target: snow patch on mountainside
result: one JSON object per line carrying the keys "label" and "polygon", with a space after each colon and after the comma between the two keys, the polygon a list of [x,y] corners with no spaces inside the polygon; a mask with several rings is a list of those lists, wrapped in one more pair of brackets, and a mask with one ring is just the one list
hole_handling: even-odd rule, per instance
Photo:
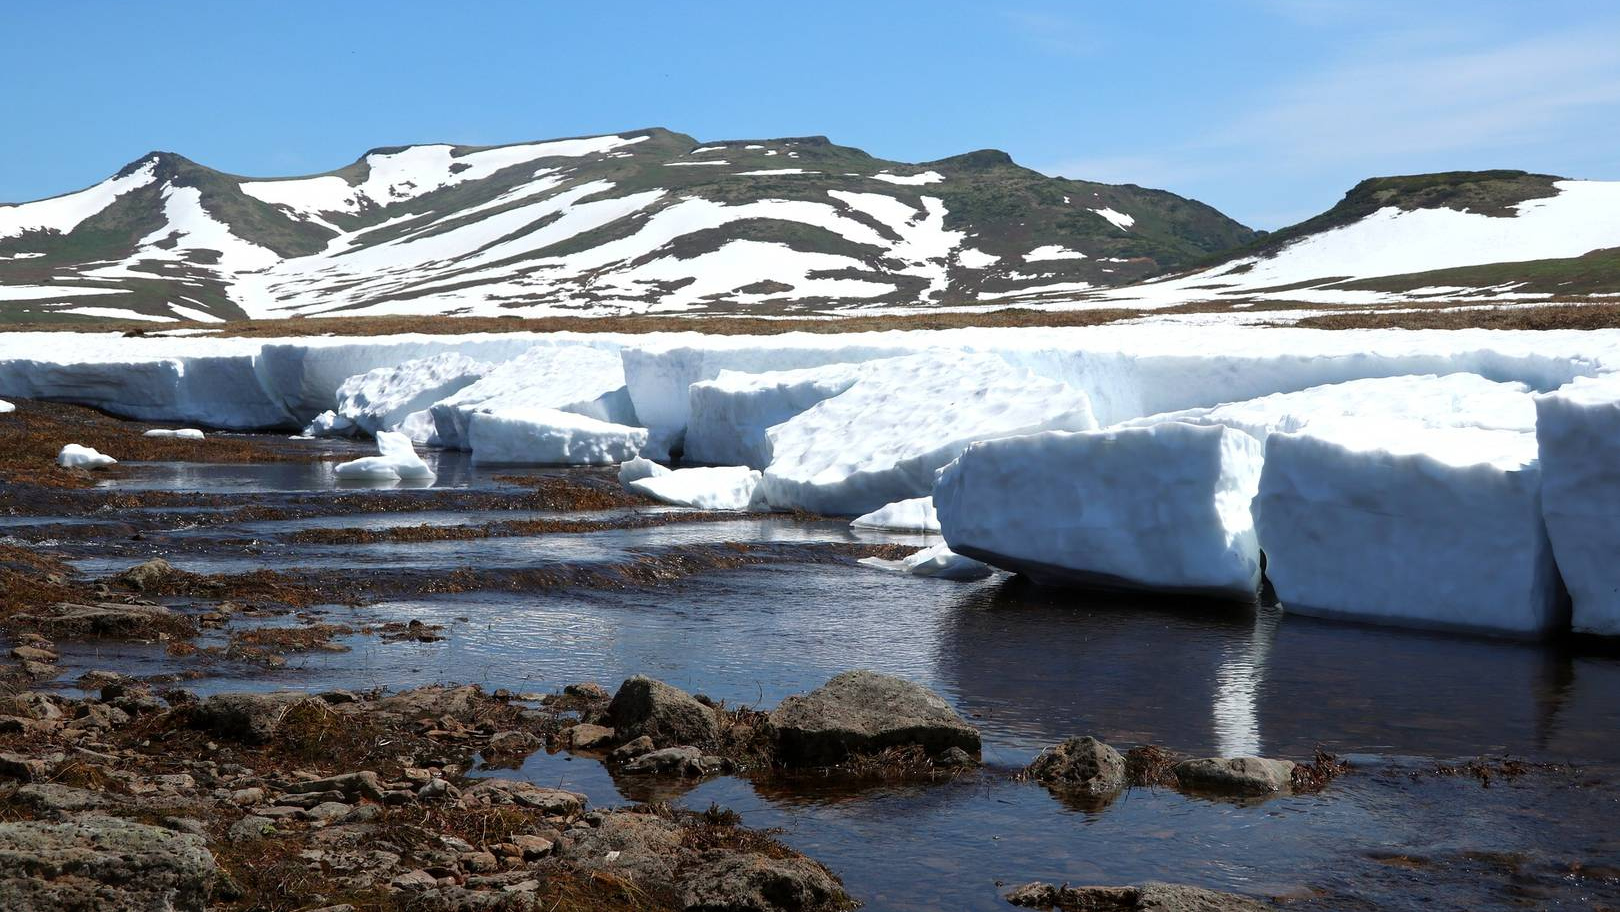
{"label": "snow patch on mountainside", "polygon": [[127,175],[111,178],[83,191],[43,200],[15,205],[0,205],[0,238],[16,237],[26,233],[38,231],[70,232],[87,219],[103,210],[123,194],[148,185],[155,180],[156,158],[147,161]]}
{"label": "snow patch on mountainside", "polygon": [[371,206],[382,206],[414,198],[451,185],[480,180],[506,168],[543,158],[576,157],[604,153],[646,140],[648,136],[628,137],[610,135],[508,146],[455,155],[455,147],[447,144],[412,146],[396,152],[374,153],[366,155],[367,179],[353,186],[337,176],[326,176],[288,180],[243,182],[241,191],[270,204],[283,205],[301,213],[357,213]]}

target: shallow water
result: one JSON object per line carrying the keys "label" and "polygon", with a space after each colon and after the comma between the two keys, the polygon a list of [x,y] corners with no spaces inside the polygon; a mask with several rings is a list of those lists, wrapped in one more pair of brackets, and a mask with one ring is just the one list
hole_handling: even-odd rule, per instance
{"label": "shallow water", "polygon": [[[369,636],[348,637],[351,652],[296,654],[278,671],[221,662],[192,689],[405,687],[442,680],[541,693],[584,679],[609,685],[641,672],[731,703],[767,706],[852,667],[897,674],[936,689],[984,732],[986,769],[950,783],[854,790],[825,781],[711,780],[683,793],[666,782],[616,780],[597,762],[541,753],[528,759],[519,774],[586,792],[596,804],[670,797],[700,809],[713,801],[739,810],[750,825],[782,827],[786,840],[830,866],[871,909],[1004,909],[1001,886],[1037,879],[1114,883],[1159,879],[1292,897],[1312,908],[1585,908],[1620,896],[1620,877],[1571,874],[1572,862],[1600,871],[1620,867],[1620,836],[1611,822],[1620,802],[1620,659],[1575,648],[1356,625],[1186,600],[1156,600],[1046,590],[1003,575],[975,584],[918,579],[843,563],[807,565],[787,562],[705,574],[651,587],[464,595],[321,609],[322,620],[355,624],[414,619],[445,625],[443,642],[385,644]],[[1072,807],[1009,775],[1047,745],[1073,734],[1093,734],[1122,746],[1152,742],[1189,754],[1260,754],[1306,759],[1318,746],[1353,757],[1357,769],[1322,793],[1239,805],[1138,788],[1105,806]],[[375,571],[460,565],[527,566],[605,560],[692,543],[856,540],[843,524],[753,517],[613,532],[378,546],[290,546],[259,556],[201,554],[176,557],[180,566],[313,566],[341,559]],[[69,674],[99,666],[150,674],[180,667],[156,646],[62,643]],[[1502,754],[1580,768],[1537,772],[1485,788],[1472,777],[1434,775],[1436,761]],[[371,514],[365,523],[411,525],[450,518]],[[266,540],[306,522],[253,524]],[[90,558],[86,568],[121,569],[130,560]],[[240,627],[291,622],[240,619]]]}

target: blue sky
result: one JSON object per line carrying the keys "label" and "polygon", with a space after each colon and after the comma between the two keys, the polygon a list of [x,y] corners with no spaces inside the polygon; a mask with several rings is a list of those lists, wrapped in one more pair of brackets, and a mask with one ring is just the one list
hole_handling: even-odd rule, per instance
{"label": "blue sky", "polygon": [[108,0],[17,0],[0,6],[0,201],[33,199],[87,186],[152,148],[174,151],[221,170],[250,175],[290,175],[338,168],[371,147],[429,141],[492,144],[662,125],[706,140],[820,134],[886,158],[921,161],[985,147],[1003,148],[1024,164],[1056,175],[1157,186],[1203,200],[1256,227],[1277,228],[1329,207],[1354,181],[1372,175],[1506,166],[1590,178],[1620,178],[1620,3],[1510,0],[1157,0],[1153,2],[824,2],[812,5],[726,2],[569,3],[525,2],[112,2]]}

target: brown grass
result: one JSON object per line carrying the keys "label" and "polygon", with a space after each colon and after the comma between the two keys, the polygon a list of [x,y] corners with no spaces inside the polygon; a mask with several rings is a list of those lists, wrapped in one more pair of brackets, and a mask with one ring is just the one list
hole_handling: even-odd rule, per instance
{"label": "brown grass", "polygon": [[1464,329],[1473,328],[1515,330],[1588,330],[1620,328],[1620,303],[1585,304],[1573,303],[1555,303],[1543,305],[1482,310],[1445,307],[1424,308],[1402,313],[1371,313],[1348,311],[1306,318],[1293,325],[1298,327],[1330,330],[1395,328],[1408,329]]}
{"label": "brown grass", "polygon": [[1350,770],[1352,765],[1319,747],[1315,750],[1313,760],[1308,763],[1300,763],[1295,766],[1292,775],[1292,788],[1298,792],[1309,792],[1320,791],[1337,778]]}
{"label": "brown grass", "polygon": [[1169,752],[1155,745],[1146,745],[1129,749],[1124,755],[1127,782],[1134,786],[1155,787],[1176,785],[1176,780],[1173,770],[1178,758]]}
{"label": "brown grass", "polygon": [[942,329],[968,327],[1081,326],[1098,325],[1141,315],[1140,308],[1118,308],[1072,311],[1048,311],[1023,306],[986,311],[892,315],[766,318],[752,316],[704,315],[700,317],[656,315],[588,317],[563,316],[542,318],[411,316],[335,317],[238,321],[223,325],[174,323],[158,327],[126,321],[52,324],[18,324],[7,326],[8,331],[102,332],[122,328],[128,336],[182,328],[219,330],[212,337],[300,337],[320,335],[361,336],[413,333],[448,334],[535,332],[617,333],[696,332],[721,335],[771,335],[789,332],[846,333],[900,329]]}

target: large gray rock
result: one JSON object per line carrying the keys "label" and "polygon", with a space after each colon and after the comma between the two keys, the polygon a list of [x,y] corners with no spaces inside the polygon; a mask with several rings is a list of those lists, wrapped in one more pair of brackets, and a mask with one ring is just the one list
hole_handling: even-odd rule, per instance
{"label": "large gray rock", "polygon": [[980,749],[980,733],[959,717],[943,699],[917,684],[865,670],[844,672],[809,694],[786,697],[768,719],[777,739],[778,759],[786,765],[808,766],[838,764],[854,755],[869,754],[895,747],[919,746],[932,755],[941,755],[954,746],[976,757]]}
{"label": "large gray rock", "polygon": [[1119,790],[1125,785],[1125,759],[1116,749],[1092,737],[1087,736],[1070,738],[1046,750],[1031,763],[1026,772],[1030,778],[1056,788],[1081,791],[1099,795]]}
{"label": "large gray rock", "polygon": [[1206,758],[1186,760],[1176,765],[1174,772],[1182,787],[1191,790],[1246,796],[1264,795],[1290,790],[1295,765],[1292,761],[1250,757]]}
{"label": "large gray rock", "polygon": [[1006,896],[1007,902],[1020,907],[1068,912],[1263,912],[1271,907],[1243,896],[1174,884],[1148,883],[1137,886],[1106,887],[1090,886],[1073,887],[1039,883],[1031,883],[1015,889]]}
{"label": "large gray rock", "polygon": [[685,912],[830,912],[851,908],[853,903],[839,881],[822,866],[806,858],[773,858],[756,854],[730,854],[717,857],[690,873],[685,879],[685,890],[682,902]]}
{"label": "large gray rock", "polygon": [[668,889],[675,885],[675,877],[682,851],[683,839],[680,826],[658,815],[628,812],[610,812],[603,817],[597,826],[583,833],[568,851],[568,857],[586,872],[607,874],[632,883],[644,890]]}
{"label": "large gray rock", "polygon": [[657,680],[638,675],[624,681],[608,707],[607,718],[619,739],[630,740],[644,736],[649,737],[657,747],[709,745],[718,739],[719,727],[714,710],[687,693]]}
{"label": "large gray rock", "polygon": [[105,912],[110,909],[137,912],[201,912],[206,908],[219,872],[214,859],[198,836],[114,818],[93,816],[60,823],[29,821],[0,824],[0,907],[11,912]]}
{"label": "large gray rock", "polygon": [[250,744],[261,744],[271,740],[288,712],[296,705],[307,702],[321,707],[321,701],[298,692],[277,692],[273,693],[223,693],[206,697],[193,711],[193,721],[198,727],[220,736]]}

